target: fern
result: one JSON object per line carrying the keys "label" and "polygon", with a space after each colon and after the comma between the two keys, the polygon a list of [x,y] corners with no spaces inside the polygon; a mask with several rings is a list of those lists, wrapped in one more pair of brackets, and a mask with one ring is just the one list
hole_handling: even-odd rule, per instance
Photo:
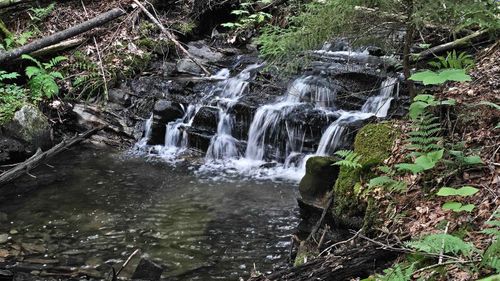
{"label": "fern", "polygon": [[422,252],[432,254],[440,254],[442,250],[444,254],[448,254],[470,256],[477,249],[470,243],[468,243],[457,237],[452,235],[446,234],[430,234],[417,241],[412,241],[406,242],[407,246],[415,249]]}
{"label": "fern", "polygon": [[437,135],[441,132],[441,125],[439,122],[439,118],[435,117],[432,113],[424,111],[418,117],[414,119],[411,126],[412,130],[407,134],[410,136],[407,140],[408,143],[407,148],[414,151],[408,156],[413,157],[417,157],[423,154],[441,149],[442,148],[438,143],[443,139]]}
{"label": "fern", "polygon": [[19,77],[19,74],[15,72],[9,73],[0,69],[0,124],[3,124],[10,120],[16,111],[24,104],[25,100],[25,90],[21,87],[14,83],[7,83],[7,81]]}
{"label": "fern", "polygon": [[402,265],[398,264],[395,265],[391,268],[387,269],[384,270],[384,275],[378,275],[376,280],[385,281],[408,281],[412,280],[412,275],[414,274],[415,270],[415,263],[413,263],[413,264],[407,267],[403,267]]}
{"label": "fern", "polygon": [[44,97],[51,98],[59,93],[59,87],[56,82],[56,79],[63,79],[63,75],[59,72],[55,71],[52,71],[53,68],[66,59],[66,57],[59,56],[51,59],[48,63],[42,63],[36,59],[28,55],[23,55],[22,58],[30,61],[36,64],[36,66],[28,66],[25,71],[25,72],[29,79],[28,84],[32,93],[32,98],[35,100],[39,100]]}
{"label": "fern", "polygon": [[370,180],[369,184],[369,188],[382,187],[389,191],[393,191],[400,192],[406,191],[407,187],[406,183],[404,182],[395,180],[388,176],[380,176]]}
{"label": "fern", "polygon": [[336,154],[336,155],[345,159],[335,162],[334,165],[344,166],[350,168],[356,169],[357,168],[361,168],[362,166],[359,161],[360,161],[362,157],[360,155],[353,151],[349,150],[340,150],[334,153]]}
{"label": "fern", "polygon": [[430,65],[438,69],[446,68],[459,69],[463,69],[467,70],[471,69],[474,65],[474,61],[472,56],[466,53],[462,51],[458,56],[456,50],[451,51],[453,52],[448,52],[446,57],[441,56],[437,56],[437,61],[429,62],[429,66]]}

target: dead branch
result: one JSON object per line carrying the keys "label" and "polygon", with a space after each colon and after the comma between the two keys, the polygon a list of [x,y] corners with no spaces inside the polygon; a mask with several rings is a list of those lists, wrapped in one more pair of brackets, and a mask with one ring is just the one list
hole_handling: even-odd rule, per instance
{"label": "dead branch", "polygon": [[141,9],[148,17],[151,21],[153,21],[168,38],[170,40],[190,59],[197,65],[199,66],[206,75],[211,76],[211,75],[210,71],[209,71],[189,53],[187,49],[175,38],[175,36],[164,27],[155,16],[154,16],[137,0],[133,0]]}
{"label": "dead branch", "polygon": [[30,53],[55,44],[83,33],[117,18],[125,14],[123,10],[119,8],[115,8],[107,12],[99,15],[89,20],[64,30],[40,39],[33,42],[10,51],[5,53],[0,54],[0,64],[10,61],[21,56],[21,55]]}
{"label": "dead branch", "polygon": [[33,169],[42,163],[46,160],[56,155],[70,147],[81,142],[104,128],[104,125],[87,131],[68,140],[64,140],[55,146],[43,153],[40,149],[34,155],[25,161],[19,164],[13,168],[1,174],[0,175],[0,186],[10,182]]}
{"label": "dead branch", "polygon": [[450,42],[430,48],[417,54],[412,54],[411,56],[414,63],[419,61],[450,50],[457,48],[462,47],[485,36],[489,33],[489,30],[479,30],[469,35],[451,42]]}

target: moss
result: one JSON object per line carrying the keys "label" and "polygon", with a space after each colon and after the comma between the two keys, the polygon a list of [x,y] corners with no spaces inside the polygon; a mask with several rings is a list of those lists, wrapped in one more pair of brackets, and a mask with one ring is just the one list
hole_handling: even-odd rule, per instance
{"label": "moss", "polygon": [[309,201],[316,201],[320,202],[325,194],[331,190],[332,183],[334,182],[338,175],[339,171],[339,167],[332,164],[338,159],[331,157],[316,156],[308,159],[306,163],[306,172],[299,185],[299,189],[302,199]]}
{"label": "moss", "polygon": [[181,22],[174,24],[174,28],[182,34],[184,35],[188,35],[192,34],[194,30],[197,26],[193,21],[184,21],[182,22]]}
{"label": "moss", "polygon": [[300,244],[294,263],[294,266],[299,266],[303,264],[317,256],[319,253],[315,246],[311,244],[309,243],[311,242],[302,241]]}
{"label": "moss", "polygon": [[[356,136],[354,144],[354,151],[362,157],[360,161],[362,168],[351,168],[342,166],[337,180],[334,187],[335,205],[333,211],[336,218],[338,218],[339,222],[350,227],[360,227],[364,224],[369,224],[373,221],[376,210],[374,202],[370,204],[370,200],[366,201],[360,198],[362,183],[372,177],[371,168],[382,163],[389,155],[394,141],[400,133],[392,127],[390,121],[376,124],[369,124],[360,129]],[[366,211],[370,211],[364,219]],[[360,220],[352,219],[356,217]]]}
{"label": "moss", "polygon": [[155,40],[148,37],[144,37],[136,41],[135,42],[138,47],[144,51],[149,52],[151,52],[160,55],[168,54],[170,49],[175,47],[172,41],[168,40],[162,39]]}

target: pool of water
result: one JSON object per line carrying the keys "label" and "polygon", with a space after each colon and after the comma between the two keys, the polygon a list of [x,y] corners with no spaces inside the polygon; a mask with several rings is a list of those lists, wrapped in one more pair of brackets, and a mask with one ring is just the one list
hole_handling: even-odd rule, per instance
{"label": "pool of water", "polygon": [[[165,267],[164,277],[170,280],[238,280],[240,276],[246,279],[254,267],[262,273],[282,266],[286,262],[292,234],[297,222],[297,186],[289,183],[243,179],[239,181],[212,180],[217,175],[197,175],[192,167],[182,163],[175,166],[162,162],[117,152],[92,148],[81,148],[69,151],[33,172],[34,176],[56,174],[58,179],[26,193],[16,194],[0,200],[0,212],[7,214],[8,221],[0,224],[0,233],[10,233],[11,240],[0,248],[24,243],[41,246],[43,250],[34,251],[30,257],[57,260],[56,264],[95,269],[102,272],[109,272],[109,265],[120,265],[136,249],[141,249],[141,256],[146,256]],[[122,275],[129,277],[133,269],[132,263]],[[138,257],[133,262],[137,263]]]}

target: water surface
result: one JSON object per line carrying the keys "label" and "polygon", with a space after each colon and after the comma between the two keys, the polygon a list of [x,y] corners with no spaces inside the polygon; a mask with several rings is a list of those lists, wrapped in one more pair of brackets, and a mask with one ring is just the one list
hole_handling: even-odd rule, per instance
{"label": "water surface", "polygon": [[[85,148],[69,151],[49,162],[51,166],[47,166],[37,170],[32,174],[56,174],[56,180],[27,193],[14,195],[0,203],[0,212],[7,213],[9,222],[0,225],[0,233],[6,233],[14,229],[20,233],[11,236],[14,243],[31,243],[43,245],[46,250],[40,257],[57,259],[63,265],[93,268],[105,272],[110,268],[106,265],[121,264],[135,248],[141,249],[142,256],[148,256],[166,268],[164,276],[170,280],[237,280],[241,276],[246,278],[254,267],[263,273],[286,263],[291,235],[296,224],[296,187],[292,184],[267,181],[239,180],[224,181],[196,175],[193,168],[181,163],[174,167],[170,164],[141,157],[130,157],[123,153]],[[129,269],[124,275],[130,274]]]}

